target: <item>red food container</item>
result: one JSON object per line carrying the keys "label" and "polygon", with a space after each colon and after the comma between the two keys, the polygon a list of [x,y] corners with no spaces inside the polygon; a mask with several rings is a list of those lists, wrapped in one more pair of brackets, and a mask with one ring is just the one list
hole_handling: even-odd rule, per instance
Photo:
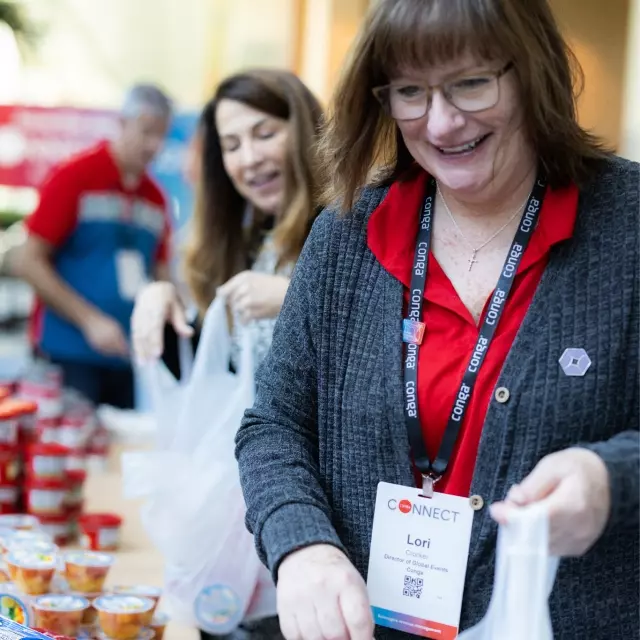
{"label": "red food container", "polygon": [[66,516],[67,511],[66,502],[68,495],[69,485],[67,479],[52,479],[30,478],[27,483],[25,489],[25,499],[27,512],[38,517],[62,516]]}
{"label": "red food container", "polygon": [[59,419],[63,412],[63,401],[61,380],[58,375],[51,370],[51,375],[48,370],[46,373],[38,372],[30,378],[25,378],[19,383],[18,390],[18,395],[23,398],[36,402],[38,406],[37,416],[41,419]]}
{"label": "red food container", "polygon": [[35,403],[14,398],[9,398],[0,402],[0,444],[17,445],[21,430],[26,426],[33,425],[35,413],[37,409]]}
{"label": "red food container", "polygon": [[66,462],[69,451],[65,448],[57,444],[33,444],[28,447],[28,452],[27,469],[29,477],[35,479],[62,479],[66,478]]}
{"label": "red food container", "polygon": [[50,536],[58,546],[63,546],[68,544],[70,540],[70,524],[68,516],[66,514],[61,516],[39,516],[38,518],[41,530]]}
{"label": "red food container", "polygon": [[0,445],[0,486],[5,485],[16,485],[21,469],[21,460],[18,446],[13,446]]}
{"label": "red food container", "polygon": [[4,515],[7,514],[14,514],[18,512],[17,508],[19,497],[19,487],[15,485],[4,485],[0,486],[0,514]]}
{"label": "red food container", "polygon": [[0,401],[2,401],[8,398],[12,395],[13,392],[10,386],[0,385]]}
{"label": "red food container", "polygon": [[120,530],[122,523],[122,518],[115,514],[87,514],[81,517],[79,521],[81,536],[81,544],[83,548],[98,551],[114,551],[118,549],[120,542]]}

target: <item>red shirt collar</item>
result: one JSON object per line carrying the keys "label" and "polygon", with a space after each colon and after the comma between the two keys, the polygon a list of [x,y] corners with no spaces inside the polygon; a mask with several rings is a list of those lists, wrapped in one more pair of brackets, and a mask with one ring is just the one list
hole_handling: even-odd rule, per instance
{"label": "red shirt collar", "polygon": [[[391,186],[387,195],[383,201],[371,215],[367,230],[369,247],[383,267],[406,286],[410,286],[411,271],[418,228],[418,213],[424,198],[427,176],[426,172],[422,172],[405,181],[397,181]],[[518,273],[522,272],[545,256],[553,245],[572,237],[576,219],[579,193],[575,184],[566,188],[554,190],[548,189],[540,214],[538,224],[520,264]],[[431,256],[430,263],[435,265],[436,261]]]}

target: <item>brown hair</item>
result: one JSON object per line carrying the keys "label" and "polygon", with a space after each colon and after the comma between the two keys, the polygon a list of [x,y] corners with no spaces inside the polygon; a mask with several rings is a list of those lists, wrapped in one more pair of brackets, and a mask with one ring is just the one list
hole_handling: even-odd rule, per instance
{"label": "brown hair", "polygon": [[580,184],[588,178],[597,162],[608,155],[600,141],[579,126],[576,113],[576,100],[583,83],[582,69],[562,37],[546,0],[379,0],[370,11],[353,48],[351,56],[334,95],[326,133],[321,143],[323,166],[329,170],[324,178],[325,198],[339,201],[345,211],[351,208],[360,188],[366,183],[374,167],[382,165],[379,183],[393,181],[406,172],[414,163],[393,120],[388,117],[371,92],[374,87],[386,84],[403,68],[423,68],[449,61],[469,51],[482,59],[511,61],[518,81],[526,133],[553,188],[573,182]]}
{"label": "brown hair", "polygon": [[318,184],[314,174],[316,144],[323,117],[319,103],[303,83],[293,73],[276,70],[251,70],[228,78],[220,84],[213,98],[206,106],[201,117],[198,134],[202,141],[202,163],[192,226],[191,240],[185,255],[185,275],[199,310],[203,314],[215,296],[216,288],[247,267],[249,254],[257,249],[259,226],[263,221],[257,211],[249,229],[243,228],[246,202],[233,185],[224,167],[222,150],[215,122],[215,114],[218,103],[223,99],[238,101],[277,118],[288,120],[290,124],[290,148],[285,174],[285,203],[272,234],[281,265],[297,260],[318,208],[315,198]]}

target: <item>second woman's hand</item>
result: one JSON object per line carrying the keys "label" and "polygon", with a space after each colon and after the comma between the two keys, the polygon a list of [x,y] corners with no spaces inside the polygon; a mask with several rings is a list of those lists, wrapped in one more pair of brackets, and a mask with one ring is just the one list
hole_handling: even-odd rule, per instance
{"label": "second woman's hand", "polygon": [[164,328],[167,321],[171,324],[178,335],[184,337],[191,337],[194,329],[187,323],[185,313],[174,284],[169,282],[155,282],[146,286],[137,297],[131,321],[132,346],[136,359],[140,362],[146,362],[160,358],[164,350]]}
{"label": "second woman's hand", "polygon": [[343,552],[331,545],[317,544],[294,552],[283,560],[278,571],[277,603],[282,633],[287,640],[372,640],[374,627],[365,581]]}
{"label": "second woman's hand", "polygon": [[229,307],[238,315],[243,323],[263,319],[277,317],[281,308],[290,282],[289,278],[277,275],[273,275],[250,271],[245,271],[236,275],[218,289],[217,293],[227,299]]}

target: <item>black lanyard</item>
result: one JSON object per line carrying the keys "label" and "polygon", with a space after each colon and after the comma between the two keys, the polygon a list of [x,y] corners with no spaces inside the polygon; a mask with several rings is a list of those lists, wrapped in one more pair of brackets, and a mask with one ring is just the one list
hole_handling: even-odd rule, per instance
{"label": "black lanyard", "polygon": [[477,341],[466,369],[451,412],[439,450],[434,461],[430,461],[422,433],[418,404],[418,351],[426,328],[422,322],[428,260],[431,247],[431,235],[437,188],[436,180],[429,177],[424,201],[420,213],[420,221],[410,287],[408,317],[403,323],[403,341],[407,343],[404,366],[405,417],[410,442],[416,465],[423,477],[423,491],[428,498],[433,494],[433,484],[441,478],[446,471],[464,419],[479,373],[505,307],[518,268],[537,223],[547,184],[545,178],[538,178],[530,196],[511,246],[478,336]]}

